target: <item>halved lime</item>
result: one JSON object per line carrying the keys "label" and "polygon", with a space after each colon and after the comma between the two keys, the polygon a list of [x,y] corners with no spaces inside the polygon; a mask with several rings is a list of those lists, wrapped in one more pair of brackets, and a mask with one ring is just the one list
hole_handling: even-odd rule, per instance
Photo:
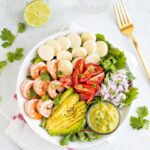
{"label": "halved lime", "polygon": [[50,11],[51,12],[49,7],[48,4],[41,0],[35,0],[33,1],[26,6],[24,13],[24,18],[27,24],[33,27],[39,27],[43,25],[48,21],[50,15]]}

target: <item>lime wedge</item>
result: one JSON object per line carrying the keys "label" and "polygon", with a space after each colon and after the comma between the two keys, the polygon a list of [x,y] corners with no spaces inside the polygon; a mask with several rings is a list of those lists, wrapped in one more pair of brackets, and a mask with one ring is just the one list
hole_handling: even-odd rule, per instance
{"label": "lime wedge", "polygon": [[33,27],[39,27],[43,25],[48,21],[50,15],[50,11],[51,12],[49,7],[47,3],[46,3],[41,0],[36,0],[34,1],[33,1],[26,6],[24,13],[24,18],[27,24]]}

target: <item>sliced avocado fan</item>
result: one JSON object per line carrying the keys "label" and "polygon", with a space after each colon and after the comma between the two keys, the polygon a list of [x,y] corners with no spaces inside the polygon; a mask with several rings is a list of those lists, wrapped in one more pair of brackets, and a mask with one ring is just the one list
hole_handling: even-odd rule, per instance
{"label": "sliced avocado fan", "polygon": [[49,134],[52,135],[65,135],[71,133],[73,133],[79,131],[83,128],[85,123],[86,113],[87,108],[86,107],[86,103],[83,101],[79,101],[79,97],[78,94],[74,94],[72,90],[69,90],[71,94],[65,94],[68,93],[69,93],[68,90],[64,93],[66,96],[67,97],[63,96],[63,100],[60,99],[61,103],[60,103],[52,114],[48,119],[46,123],[46,128]]}

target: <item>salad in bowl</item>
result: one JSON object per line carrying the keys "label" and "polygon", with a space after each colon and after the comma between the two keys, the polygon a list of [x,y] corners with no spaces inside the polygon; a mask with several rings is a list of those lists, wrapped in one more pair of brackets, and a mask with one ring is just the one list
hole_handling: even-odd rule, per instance
{"label": "salad in bowl", "polygon": [[132,102],[138,95],[138,89],[132,85],[135,78],[130,71],[127,65],[125,53],[119,49],[114,47],[107,41],[103,35],[86,32],[73,33],[71,32],[65,32],[63,33],[46,39],[34,47],[25,60],[19,74],[17,88],[18,100],[21,111],[26,120],[33,130],[45,139],[53,143],[63,145],[70,145],[76,147],[82,147],[76,145],[82,142],[86,147],[91,142],[96,144],[110,136],[123,122],[127,114],[129,107]]}

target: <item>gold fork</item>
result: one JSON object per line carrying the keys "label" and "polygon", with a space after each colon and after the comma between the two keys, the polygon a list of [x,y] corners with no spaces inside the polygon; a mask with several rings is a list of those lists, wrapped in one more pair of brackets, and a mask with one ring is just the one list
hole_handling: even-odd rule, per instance
{"label": "gold fork", "polygon": [[133,35],[134,26],[127,12],[127,10],[124,4],[123,0],[115,0],[114,3],[114,8],[118,24],[119,27],[121,32],[126,35],[130,37],[137,51],[139,57],[143,65],[145,72],[146,73],[149,80],[150,80],[150,71],[148,66],[143,56],[141,51],[140,51],[137,43]]}

